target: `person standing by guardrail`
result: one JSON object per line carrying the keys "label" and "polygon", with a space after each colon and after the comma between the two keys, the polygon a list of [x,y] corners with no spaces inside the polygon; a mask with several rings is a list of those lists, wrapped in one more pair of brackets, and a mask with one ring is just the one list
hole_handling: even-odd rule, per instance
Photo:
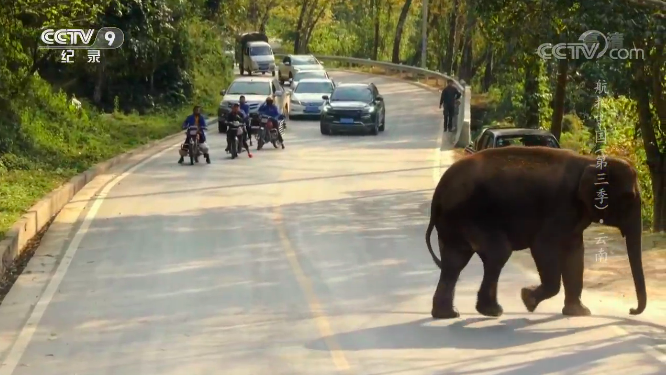
{"label": "person standing by guardrail", "polygon": [[455,86],[453,80],[449,79],[447,82],[447,86],[443,89],[441,94],[439,108],[444,107],[444,131],[455,131],[454,121],[455,107],[459,102],[461,94]]}

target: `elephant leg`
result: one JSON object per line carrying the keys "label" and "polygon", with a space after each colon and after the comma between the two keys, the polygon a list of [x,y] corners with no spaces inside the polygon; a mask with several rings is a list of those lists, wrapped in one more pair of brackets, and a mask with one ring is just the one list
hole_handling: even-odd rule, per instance
{"label": "elephant leg", "polygon": [[497,290],[499,278],[502,270],[512,253],[511,249],[505,236],[498,234],[489,239],[485,247],[477,253],[483,262],[484,270],[484,276],[479,290],[477,296],[476,310],[481,314],[485,316],[498,317],[503,314],[503,309],[497,300]]}
{"label": "elephant leg", "polygon": [[455,291],[455,287],[461,272],[468,263],[474,253],[471,247],[462,239],[454,240],[439,237],[439,242],[440,252],[442,267],[440,277],[433,299],[432,317],[436,319],[447,319],[456,318],[460,316],[453,303]]}
{"label": "elephant leg", "polygon": [[541,285],[524,288],[521,291],[521,297],[528,311],[532,313],[542,301],[550,298],[558,294],[560,289],[562,273],[560,264],[559,247],[554,240],[550,240],[548,244],[544,240],[530,249],[541,280]]}
{"label": "elephant leg", "polygon": [[564,306],[562,310],[562,315],[575,316],[587,316],[591,315],[590,310],[582,304],[581,299],[583,284],[584,258],[584,249],[583,234],[578,234],[561,250],[560,257],[562,272],[562,280],[565,296]]}

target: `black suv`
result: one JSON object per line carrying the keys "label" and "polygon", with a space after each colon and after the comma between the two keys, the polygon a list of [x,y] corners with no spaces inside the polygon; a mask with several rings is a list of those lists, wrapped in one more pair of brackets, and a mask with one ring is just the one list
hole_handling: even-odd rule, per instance
{"label": "black suv", "polygon": [[320,122],[320,129],[322,134],[331,134],[339,132],[368,131],[375,136],[381,131],[385,131],[385,106],[383,97],[379,93],[377,87],[372,83],[343,83],[336,86],[330,97],[327,95],[321,96],[325,101],[322,111]]}

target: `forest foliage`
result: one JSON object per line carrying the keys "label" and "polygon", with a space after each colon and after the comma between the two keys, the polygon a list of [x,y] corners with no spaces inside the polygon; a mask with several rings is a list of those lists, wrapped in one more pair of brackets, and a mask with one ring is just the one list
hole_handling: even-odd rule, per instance
{"label": "forest foliage", "polygon": [[[422,0],[309,0],[289,1],[267,0],[106,0],[51,2],[32,0],[6,0],[0,10],[0,136],[0,180],[9,172],[58,165],[63,169],[78,170],[105,155],[118,151],[108,146],[119,130],[112,121],[125,121],[123,130],[135,143],[160,134],[132,133],[132,112],[148,118],[173,118],[173,112],[196,101],[211,112],[218,99],[217,94],[228,80],[231,65],[223,57],[223,45],[239,33],[258,30],[280,40],[286,52],[350,56],[420,65]],[[471,83],[475,104],[472,117],[474,128],[501,123],[550,129],[567,146],[589,154],[595,146],[594,135],[601,123],[607,130],[606,152],[631,159],[639,171],[643,190],[645,222],[659,232],[666,227],[666,116],[664,43],[666,38],[666,3],[659,0],[574,1],[520,0],[430,0],[427,21],[427,68],[450,74]],[[83,59],[71,65],[59,64],[57,55],[35,49],[41,26],[76,27],[116,26],[125,31],[126,43],[121,49],[103,52],[102,65],[87,64]],[[623,60],[574,58],[568,53],[566,60],[542,60],[535,52],[542,43],[575,42],[585,30],[598,30],[607,35],[621,32],[624,47],[643,49],[646,59]],[[73,94],[84,103],[84,111],[76,111],[67,104]],[[595,89],[601,81],[608,87],[601,99]],[[168,128],[154,123],[155,130]]]}

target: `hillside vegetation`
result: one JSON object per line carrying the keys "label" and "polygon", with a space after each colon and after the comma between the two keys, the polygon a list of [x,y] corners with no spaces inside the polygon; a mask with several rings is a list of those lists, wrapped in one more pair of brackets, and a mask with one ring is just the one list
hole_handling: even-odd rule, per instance
{"label": "hillside vegetation", "polygon": [[[205,1],[196,2],[123,0],[48,2],[33,0],[6,0],[0,8],[0,158],[0,238],[19,216],[40,198],[76,174],[96,163],[147,142],[179,131],[182,120],[195,103],[202,105],[206,113],[215,113],[219,91],[228,81],[233,68],[223,54],[225,29],[217,14],[207,7]],[[120,49],[102,51],[99,65],[88,63],[86,54],[81,51],[72,64],[60,63],[60,51],[36,49],[42,27],[46,27],[91,29],[114,26],[124,31],[126,41]],[[83,104],[79,110],[70,103],[74,96]]]}

